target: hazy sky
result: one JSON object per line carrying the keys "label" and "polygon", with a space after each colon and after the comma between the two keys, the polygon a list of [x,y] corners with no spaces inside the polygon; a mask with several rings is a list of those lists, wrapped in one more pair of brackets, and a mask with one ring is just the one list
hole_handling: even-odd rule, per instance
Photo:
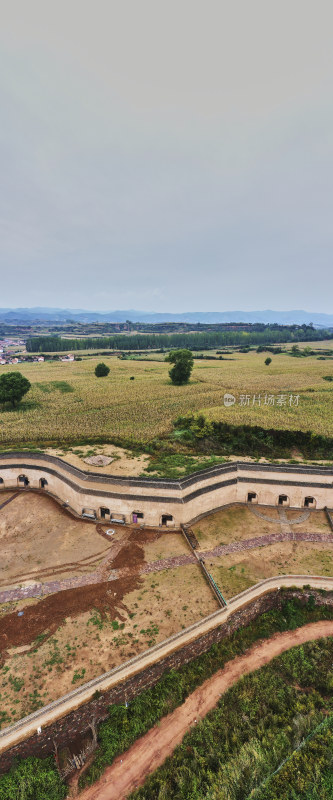
{"label": "hazy sky", "polygon": [[304,308],[332,312],[333,179],[333,8],[331,0],[146,0],[0,0],[0,225],[0,307],[42,305],[97,309],[132,308],[161,311]]}

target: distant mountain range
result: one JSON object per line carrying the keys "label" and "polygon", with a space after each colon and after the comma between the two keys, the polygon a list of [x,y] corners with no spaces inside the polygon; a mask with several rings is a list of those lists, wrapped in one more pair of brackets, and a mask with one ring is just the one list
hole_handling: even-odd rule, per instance
{"label": "distant mountain range", "polygon": [[333,327],[333,314],[318,313],[301,310],[279,311],[266,310],[258,311],[239,311],[164,313],[145,312],[132,309],[103,312],[91,311],[80,309],[68,309],[41,307],[34,308],[6,308],[0,309],[0,321],[8,324],[55,323],[62,323],[69,321],[87,323],[97,322],[106,323],[118,323],[127,321],[144,323],[181,322],[192,324],[199,323],[205,324],[228,323],[276,323],[286,325],[310,323],[319,328]]}

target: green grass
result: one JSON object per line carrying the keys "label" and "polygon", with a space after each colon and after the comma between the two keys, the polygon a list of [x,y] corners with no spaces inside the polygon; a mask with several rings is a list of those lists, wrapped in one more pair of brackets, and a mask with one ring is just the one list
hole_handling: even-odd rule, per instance
{"label": "green grass", "polygon": [[[222,697],[217,707],[184,736],[184,740],[174,753],[147,781],[145,786],[131,794],[132,800],[189,800],[240,800],[254,798],[265,800],[307,799],[311,796],[332,798],[330,791],[333,787],[331,766],[333,753],[333,701],[332,697],[333,675],[332,667],[333,651],[333,639],[329,638],[295,647],[283,654],[261,669],[243,678]],[[323,789],[323,794],[318,795],[318,788]]]}
{"label": "green grass", "polygon": [[320,619],[333,618],[333,608],[328,606],[315,607],[312,597],[306,605],[297,600],[292,599],[292,590],[283,592],[285,599],[282,611],[272,610],[260,616],[248,626],[237,631],[211,647],[208,651],[177,670],[172,670],[164,673],[160,681],[153,687],[144,691],[130,702],[128,708],[122,705],[111,705],[108,720],[102,723],[99,729],[99,745],[94,761],[79,781],[81,787],[91,784],[98,779],[107,765],[111,764],[115,757],[129,748],[134,741],[145,733],[165,715],[184,702],[185,698],[198,686],[231,659],[242,653],[257,640],[270,637],[274,632],[292,629],[308,622]]}
{"label": "green grass", "polygon": [[150,462],[142,474],[144,476],[148,474],[153,476],[174,479],[191,474],[196,471],[205,469],[225,462],[226,458],[216,456],[198,457],[187,455],[180,453],[166,454],[151,458]]}

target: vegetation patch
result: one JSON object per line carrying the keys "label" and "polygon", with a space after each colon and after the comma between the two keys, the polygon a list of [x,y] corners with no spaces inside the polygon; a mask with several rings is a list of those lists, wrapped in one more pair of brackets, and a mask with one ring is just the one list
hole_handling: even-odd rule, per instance
{"label": "vegetation patch", "polygon": [[[111,705],[109,717],[99,728],[99,746],[93,763],[80,779],[81,788],[97,780],[107,765],[111,764],[115,757],[129,748],[134,741],[145,733],[160,719],[184,702],[185,698],[204,681],[225,665],[228,661],[245,652],[255,641],[272,636],[275,632],[294,629],[308,622],[333,618],[333,608],[325,606],[315,607],[312,596],[306,603],[289,597],[290,593],[286,590],[286,599],[281,610],[272,610],[260,616],[248,626],[239,630],[211,647],[208,651],[177,670],[166,672],[155,686],[143,692],[131,701],[128,707],[121,705]],[[232,740],[232,728],[225,728]],[[190,792],[185,798],[193,797]],[[157,793],[153,797],[163,797]]]}
{"label": "vegetation patch", "polygon": [[[333,739],[332,665],[333,651],[333,638],[328,638],[293,648],[275,659],[270,664],[243,678],[221,698],[217,708],[212,711],[189,732],[171,757],[149,778],[144,786],[131,794],[132,800],[189,800],[234,800],[255,798],[259,800],[330,798],[333,785],[331,768]],[[302,744],[307,745],[304,751],[299,750]],[[305,766],[304,772],[299,769],[301,763]]]}
{"label": "vegetation patch", "polygon": [[[113,444],[134,450],[138,453],[200,455],[223,455],[234,454],[273,457],[289,457],[295,447],[306,457],[330,458],[333,429],[333,384],[322,380],[327,371],[316,357],[291,359],[287,352],[275,355],[269,367],[265,367],[263,354],[252,351],[245,353],[233,351],[233,360],[195,360],[189,384],[173,386],[168,375],[169,364],[152,358],[147,370],[147,362],[122,360],[114,356],[105,356],[105,364],[111,370],[104,380],[96,379],[94,371],[100,360],[97,356],[71,363],[46,361],[39,364],[19,363],[21,373],[30,381],[29,401],[24,399],[16,409],[4,404],[1,417],[0,442],[4,446],[77,446]],[[215,430],[213,438],[193,436],[194,431],[172,423],[190,413],[196,417],[202,415],[206,421],[226,426]],[[267,393],[299,395],[299,405],[264,405],[263,397]],[[225,392],[238,397],[233,407],[225,407],[223,400]],[[250,404],[241,406],[238,401],[241,394],[250,396]],[[16,366],[3,366],[2,374],[15,374]],[[313,442],[307,431],[314,432]]]}
{"label": "vegetation patch", "polygon": [[172,479],[176,479],[213,466],[226,462],[226,458],[217,456],[199,457],[188,455],[181,453],[174,453],[170,454],[161,454],[156,456],[152,456],[150,462],[141,475],[145,476],[152,473],[152,476],[164,477]]}
{"label": "vegetation patch", "polygon": [[231,425],[225,422],[218,422],[208,419],[203,415],[188,414],[180,417],[174,423],[175,431],[177,438],[190,446],[195,446],[197,450],[207,451],[209,449],[216,453],[221,452],[227,454],[249,454],[255,457],[265,456],[269,458],[281,458],[290,456],[292,449],[296,448],[301,451],[306,458],[333,458],[333,438],[323,435],[317,435],[311,431],[292,430],[271,428],[266,429],[259,426],[241,425]]}
{"label": "vegetation patch", "polygon": [[[327,606],[316,606],[312,595],[304,603],[291,597],[292,590],[284,590],[285,599],[281,611],[273,610],[262,615],[245,628],[239,630],[219,643],[214,645],[205,653],[179,669],[166,672],[156,686],[143,692],[126,707],[122,705],[111,705],[109,717],[99,728],[99,744],[94,762],[80,780],[81,787],[91,784],[100,776],[106,766],[165,715],[181,704],[190,693],[231,659],[243,653],[257,640],[268,638],[276,632],[293,629],[309,622],[333,618],[333,609]],[[9,773],[0,777],[0,800],[19,797],[23,800],[45,800],[46,795],[50,800],[63,800],[67,795],[67,788],[57,772],[53,758],[40,759],[28,758],[13,766]],[[309,674],[309,660],[302,657],[300,663],[306,666],[305,678],[307,687],[311,686],[311,703],[305,709],[302,722],[299,729],[302,736],[307,724],[307,730],[312,729],[319,722],[323,713],[322,698],[317,695],[314,681],[319,674],[317,688],[323,692],[322,677],[325,682],[325,693],[332,663],[333,652],[329,651],[330,663],[321,655],[316,662],[323,664],[317,674],[313,669],[314,662],[310,661],[312,678]],[[260,700],[253,700],[253,708],[248,700],[243,715],[243,733],[250,729],[251,714],[259,714]],[[222,727],[235,753],[240,741],[240,732],[233,742],[233,728],[228,726],[224,719]],[[232,710],[234,704],[225,695],[226,708]],[[302,674],[292,677],[292,683],[300,682]],[[197,764],[195,775],[202,770],[202,759]],[[314,652],[321,651],[319,643],[313,643]],[[282,707],[275,712],[282,715],[289,713]],[[276,695],[267,691],[263,698],[272,698]],[[207,795],[207,800],[217,800],[217,795]],[[271,794],[269,798],[273,800],[282,795]],[[294,799],[293,794],[285,796],[285,800]],[[244,686],[242,681],[232,691]],[[289,751],[292,746],[292,740],[288,739]],[[151,780],[160,780],[156,773]],[[265,682],[259,684],[265,692]],[[206,755],[210,753],[210,738]],[[272,709],[270,709],[269,723],[272,718]],[[296,716],[296,723],[300,709],[298,706]],[[237,800],[245,795],[236,794]],[[249,681],[259,673],[244,680]],[[320,796],[321,800],[326,800],[326,795]],[[269,797],[263,794],[260,800]],[[154,794],[154,798],[162,795]]]}

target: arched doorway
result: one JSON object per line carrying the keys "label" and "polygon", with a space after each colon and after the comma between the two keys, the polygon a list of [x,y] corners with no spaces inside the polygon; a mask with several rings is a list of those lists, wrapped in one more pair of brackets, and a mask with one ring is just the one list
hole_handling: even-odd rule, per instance
{"label": "arched doorway", "polygon": [[247,497],[247,502],[250,503],[258,503],[258,497],[256,493],[254,492],[248,492]]}
{"label": "arched doorway", "polygon": [[100,517],[103,519],[110,519],[110,509],[106,507],[101,507],[100,510]]}
{"label": "arched doorway", "polygon": [[168,527],[173,525],[174,523],[173,516],[169,514],[162,514],[161,516],[161,520],[160,525]]}
{"label": "arched doorway", "polygon": [[24,474],[18,476],[17,481],[18,486],[22,488],[28,487],[30,482],[26,475],[22,475]]}
{"label": "arched doorway", "polygon": [[316,508],[316,500],[315,498],[311,496],[307,496],[304,500],[304,507],[307,508]]}

